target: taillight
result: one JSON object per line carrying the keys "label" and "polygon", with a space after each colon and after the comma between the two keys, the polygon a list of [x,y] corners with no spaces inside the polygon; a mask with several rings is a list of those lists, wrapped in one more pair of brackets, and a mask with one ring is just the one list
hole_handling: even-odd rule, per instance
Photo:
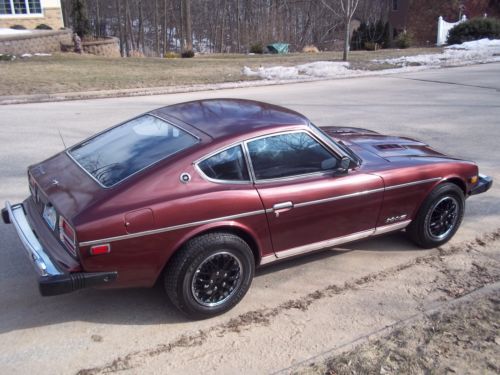
{"label": "taillight", "polygon": [[61,242],[67,246],[75,255],[76,253],[76,235],[74,230],[64,218],[65,217],[59,216],[59,234]]}

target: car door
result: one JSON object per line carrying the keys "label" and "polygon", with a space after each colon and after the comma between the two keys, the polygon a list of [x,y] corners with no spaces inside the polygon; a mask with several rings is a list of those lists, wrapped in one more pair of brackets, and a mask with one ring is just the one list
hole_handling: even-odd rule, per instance
{"label": "car door", "polygon": [[296,131],[276,134],[250,140],[245,143],[252,168],[255,185],[265,207],[274,250],[277,257],[286,257],[333,245],[340,238],[350,236],[349,239],[361,238],[373,233],[383,198],[383,182],[380,177],[364,173],[360,170],[352,170],[345,174],[336,176],[334,172],[341,157],[307,131]]}

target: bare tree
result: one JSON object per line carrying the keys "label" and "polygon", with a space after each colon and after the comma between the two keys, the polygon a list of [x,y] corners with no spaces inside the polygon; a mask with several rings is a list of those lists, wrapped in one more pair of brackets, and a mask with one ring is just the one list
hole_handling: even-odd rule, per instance
{"label": "bare tree", "polygon": [[[321,0],[324,6],[334,14],[337,16],[341,17],[344,23],[344,45],[343,60],[347,62],[350,46],[350,24],[353,16],[356,10],[360,0],[335,0],[331,1],[325,0]],[[335,6],[336,4],[340,4],[340,7]]]}
{"label": "bare tree", "polygon": [[185,43],[182,45],[185,51],[193,51],[192,31],[191,10],[191,0],[182,0],[183,22],[183,27],[185,35]]}

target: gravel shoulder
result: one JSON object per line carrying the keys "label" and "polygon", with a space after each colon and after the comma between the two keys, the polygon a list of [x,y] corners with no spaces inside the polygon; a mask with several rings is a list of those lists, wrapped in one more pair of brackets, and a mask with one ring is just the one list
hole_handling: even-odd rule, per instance
{"label": "gravel shoulder", "polygon": [[[477,310],[475,303],[458,311],[441,311],[435,307],[500,281],[500,259],[497,249],[500,244],[500,229],[470,241],[435,249],[431,253],[387,270],[350,280],[340,285],[332,284],[297,298],[288,300],[274,307],[250,311],[217,325],[187,333],[170,342],[131,352],[108,363],[78,371],[79,375],[99,374],[119,371],[129,373],[145,372],[184,373],[212,372],[233,373],[237,372],[252,373],[342,373],[417,373],[450,369],[469,370],[473,373],[482,373],[495,370],[499,364],[495,359],[500,352],[495,332],[498,327],[498,300],[500,287],[496,284],[492,298],[483,300],[482,309]],[[349,346],[354,342],[364,341],[387,326],[393,326],[431,308],[434,313],[408,327],[393,331],[386,339],[365,343],[363,347],[325,361],[305,370],[300,368],[311,354]],[[481,368],[470,363],[471,358],[484,360]]]}
{"label": "gravel shoulder", "polygon": [[455,373],[480,374],[498,374],[500,370],[499,350],[500,342],[500,288],[498,287],[480,289],[456,303],[430,312],[406,325],[396,328],[389,334],[381,338],[368,341],[346,352],[330,357],[320,362],[312,362],[297,369],[294,374],[308,375],[323,374],[333,375],[362,374],[417,374],[428,373],[451,374]]}

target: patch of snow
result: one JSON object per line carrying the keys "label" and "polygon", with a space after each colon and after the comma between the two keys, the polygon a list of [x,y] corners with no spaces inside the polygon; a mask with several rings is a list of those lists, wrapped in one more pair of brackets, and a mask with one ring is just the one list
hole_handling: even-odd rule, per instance
{"label": "patch of snow", "polygon": [[245,66],[242,71],[244,75],[278,82],[300,80],[312,80],[326,78],[353,77],[371,75],[383,75],[401,72],[411,72],[448,66],[456,66],[500,61],[500,40],[481,39],[479,40],[446,47],[442,53],[432,54],[426,54],[379,60],[373,60],[371,62],[391,64],[395,68],[372,71],[349,69],[349,62],[341,62],[321,61],[294,66],[281,66],[261,67],[254,69]]}
{"label": "patch of snow", "polygon": [[476,41],[466,42],[456,45],[447,46],[441,54],[427,54],[411,56],[405,56],[397,58],[381,60],[373,60],[379,63],[387,63],[395,65],[405,66],[413,64],[436,67],[464,65],[500,61],[500,40],[481,39]]}
{"label": "patch of snow", "polygon": [[0,36],[5,36],[23,34],[27,34],[32,32],[29,30],[19,30],[7,28],[0,28]]}
{"label": "patch of snow", "polygon": [[289,80],[305,78],[335,77],[348,75],[348,73],[353,71],[348,69],[349,63],[345,62],[339,62],[320,61],[316,62],[289,67],[282,66],[266,67],[260,67],[255,70],[245,66],[243,69],[243,74],[247,76],[254,76],[269,80]]}
{"label": "patch of snow", "polygon": [[30,53],[26,53],[19,56],[22,58],[29,58],[35,56],[52,56],[52,54],[48,53],[36,53],[32,54]]}

